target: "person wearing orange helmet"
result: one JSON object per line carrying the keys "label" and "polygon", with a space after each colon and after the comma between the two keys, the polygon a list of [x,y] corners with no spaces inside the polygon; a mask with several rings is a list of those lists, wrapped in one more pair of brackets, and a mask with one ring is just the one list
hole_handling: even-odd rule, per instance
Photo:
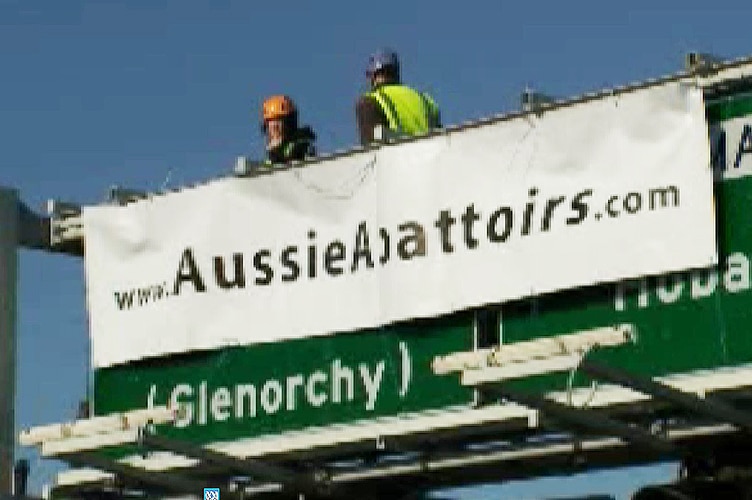
{"label": "person wearing orange helmet", "polygon": [[266,164],[272,164],[303,160],[308,157],[315,156],[315,134],[309,126],[298,127],[298,111],[291,98],[285,95],[275,95],[267,98],[263,103],[262,112],[262,128],[265,134]]}
{"label": "person wearing orange helmet", "polygon": [[[370,92],[361,95],[356,104],[356,116],[361,144],[366,145],[387,137],[412,136],[425,134],[433,129],[441,127],[441,122],[439,109],[431,97],[408,86],[401,83],[399,58],[395,51],[383,49],[370,56],[367,67],[366,73],[370,86]],[[381,138],[375,131],[381,131]]]}

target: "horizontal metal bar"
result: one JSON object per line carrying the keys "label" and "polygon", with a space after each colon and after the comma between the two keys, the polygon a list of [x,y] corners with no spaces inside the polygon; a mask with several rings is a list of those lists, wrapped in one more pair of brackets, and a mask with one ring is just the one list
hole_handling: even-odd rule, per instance
{"label": "horizontal metal bar", "polygon": [[[663,454],[648,448],[637,450],[621,439],[612,437],[582,437],[575,442],[565,435],[561,440],[552,442],[531,442],[508,448],[461,452],[453,456],[439,456],[425,455],[410,463],[390,464],[381,464],[357,470],[332,474],[332,482],[336,484],[384,480],[390,479],[404,481],[411,475],[417,475],[424,481],[431,473],[434,477],[432,486],[476,484],[481,481],[522,480],[559,471],[571,473],[581,463],[580,470],[651,462],[665,458]],[[727,438],[737,432],[732,425],[722,425],[688,426],[665,429],[665,438],[678,446],[709,439]],[[487,473],[479,475],[472,470],[484,469]]]}
{"label": "horizontal metal bar", "polygon": [[[541,470],[556,471],[555,464],[559,464],[558,470],[572,471],[573,465],[572,458],[575,454],[584,467],[602,467],[606,465],[625,465],[659,459],[660,455],[651,450],[643,450],[641,455],[625,441],[612,437],[584,437],[575,443],[570,437],[562,436],[560,440],[540,442],[530,441],[515,446],[478,450],[469,449],[452,454],[436,456],[432,454],[420,455],[410,462],[366,464],[362,467],[332,472],[331,482],[339,486],[349,485],[353,490],[359,485],[391,480],[406,483],[413,477],[418,478],[419,483],[425,485],[428,480],[433,485],[452,483],[459,485],[475,482],[480,477],[485,477],[489,480],[523,479],[536,476]],[[668,428],[666,432],[666,438],[676,443],[686,443],[694,441],[727,437],[737,431],[731,425],[711,425]],[[90,488],[96,481],[106,486],[112,479],[111,474],[89,470],[72,470],[58,473],[57,486],[73,488],[77,485]],[[253,490],[280,491],[271,484],[253,484]],[[486,476],[479,475],[477,470],[486,470]]]}
{"label": "horizontal metal bar", "polygon": [[565,429],[569,430],[573,427],[592,432],[619,437],[636,445],[649,448],[670,456],[676,456],[678,449],[669,442],[642,429],[625,424],[596,413],[591,409],[583,409],[575,408],[552,401],[543,397],[532,395],[506,387],[493,386],[486,389],[495,395],[540,411],[563,424]]}
{"label": "horizontal metal bar", "polygon": [[580,366],[581,370],[593,377],[626,386],[652,396],[678,405],[703,415],[709,416],[721,421],[731,423],[747,431],[752,433],[752,416],[736,409],[720,401],[709,398],[700,398],[693,394],[678,390],[650,379],[631,374],[619,369],[598,364],[586,359]]}
{"label": "horizontal metal bar", "polygon": [[257,460],[234,457],[229,455],[185,442],[156,435],[147,434],[143,436],[142,442],[146,447],[168,451],[219,465],[231,471],[252,476],[259,479],[277,482],[298,493],[318,495],[325,491],[329,488],[329,484],[323,480],[317,480],[309,475],[292,471],[280,466],[266,464]]}
{"label": "horizontal metal bar", "polygon": [[[196,496],[200,494],[207,485],[206,484],[175,473],[156,473],[135,467],[92,453],[86,452],[77,454],[66,459],[69,463],[91,467],[115,474],[124,478],[151,486],[178,493],[182,493]],[[221,494],[233,499],[241,497],[234,492],[224,489]]]}

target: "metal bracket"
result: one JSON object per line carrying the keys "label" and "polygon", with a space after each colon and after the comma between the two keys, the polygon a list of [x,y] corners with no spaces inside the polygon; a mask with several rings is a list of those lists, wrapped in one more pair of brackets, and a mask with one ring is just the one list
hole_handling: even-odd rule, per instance
{"label": "metal bracket", "polygon": [[148,193],[138,190],[120,187],[120,186],[115,185],[110,187],[107,197],[109,202],[122,206],[136,201],[148,198]]}
{"label": "metal bracket", "polygon": [[81,215],[82,210],[80,205],[51,199],[47,203],[47,211],[49,216],[50,226],[50,246],[52,250],[77,256],[83,256],[83,227]]}
{"label": "metal bracket", "polygon": [[714,73],[718,71],[725,61],[723,58],[708,53],[690,52],[685,55],[685,68],[688,72],[701,74],[705,75]]}
{"label": "metal bracket", "polygon": [[521,94],[520,97],[521,107],[523,112],[535,112],[536,114],[540,114],[548,107],[553,105],[558,100],[554,97],[540,92],[537,92],[527,87]]}

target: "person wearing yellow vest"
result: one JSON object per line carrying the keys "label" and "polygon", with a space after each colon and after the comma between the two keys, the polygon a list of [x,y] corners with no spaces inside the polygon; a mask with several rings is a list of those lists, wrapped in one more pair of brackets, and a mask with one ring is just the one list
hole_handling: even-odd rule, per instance
{"label": "person wearing yellow vest", "polygon": [[308,157],[315,156],[315,149],[314,145],[315,135],[310,126],[298,127],[298,111],[291,98],[285,95],[275,95],[268,98],[263,102],[262,113],[262,128],[265,134],[266,164],[285,163],[297,160],[303,160]]}
{"label": "person wearing yellow vest", "polygon": [[374,132],[380,125],[391,137],[421,135],[441,126],[439,109],[431,97],[408,86],[401,84],[399,59],[396,52],[387,49],[376,52],[370,56],[366,73],[372,90],[359,97],[356,106],[356,114],[361,144],[366,145],[385,138],[382,133],[382,137],[374,136]]}

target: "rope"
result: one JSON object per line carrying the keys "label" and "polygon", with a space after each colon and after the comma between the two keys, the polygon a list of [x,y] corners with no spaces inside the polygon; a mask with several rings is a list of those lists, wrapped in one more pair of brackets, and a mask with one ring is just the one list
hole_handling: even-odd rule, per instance
{"label": "rope", "polygon": [[[573,393],[574,378],[579,368],[587,355],[597,347],[597,343],[587,347],[582,352],[576,364],[570,369],[567,382],[567,406],[576,407],[572,399]],[[587,408],[594,399],[598,386],[597,380],[593,380],[591,383],[591,390],[586,399],[579,408]]]}

